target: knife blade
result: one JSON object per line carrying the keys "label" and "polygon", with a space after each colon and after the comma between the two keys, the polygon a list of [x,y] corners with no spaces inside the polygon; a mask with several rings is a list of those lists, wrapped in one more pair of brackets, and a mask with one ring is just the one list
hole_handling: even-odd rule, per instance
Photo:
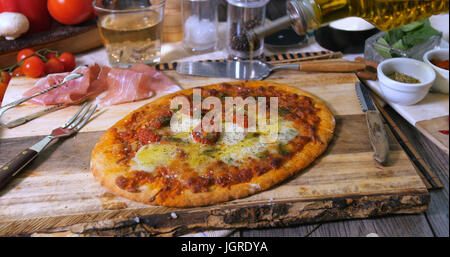
{"label": "knife blade", "polygon": [[389,145],[385,128],[381,118],[380,114],[376,108],[368,88],[360,82],[357,82],[355,86],[356,92],[361,105],[362,109],[365,114],[369,132],[369,137],[372,147],[374,151],[374,159],[379,163],[383,165],[386,164],[389,151]]}

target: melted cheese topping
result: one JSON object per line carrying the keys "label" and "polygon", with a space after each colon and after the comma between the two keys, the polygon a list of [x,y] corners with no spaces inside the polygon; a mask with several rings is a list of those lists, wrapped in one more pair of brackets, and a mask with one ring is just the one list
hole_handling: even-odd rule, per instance
{"label": "melted cheese topping", "polygon": [[[285,120],[279,120],[278,127],[278,133],[274,135],[276,140],[267,142],[260,137],[265,136],[270,136],[269,130],[265,133],[227,132],[222,132],[220,137],[217,142],[211,145],[207,145],[196,142],[192,137],[191,132],[178,132],[171,137],[181,139],[179,142],[171,144],[151,143],[140,148],[131,162],[132,168],[138,170],[153,172],[157,166],[165,166],[175,159],[185,163],[191,167],[195,167],[199,171],[203,170],[206,166],[218,160],[221,160],[230,165],[237,166],[248,158],[257,158],[266,152],[276,152],[278,148],[278,143],[286,144],[293,139],[299,134],[298,130],[293,126],[293,122]],[[183,152],[186,156],[182,159],[177,157],[178,152]],[[235,123],[229,126],[236,126]],[[193,126],[190,126],[191,131]]]}

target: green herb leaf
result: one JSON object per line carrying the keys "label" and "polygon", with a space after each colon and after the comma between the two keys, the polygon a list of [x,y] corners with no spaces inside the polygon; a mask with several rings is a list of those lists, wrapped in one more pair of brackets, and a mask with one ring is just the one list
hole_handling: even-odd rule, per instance
{"label": "green herb leaf", "polygon": [[219,149],[215,148],[211,148],[213,149],[208,149],[202,152],[201,154],[209,156],[211,156],[215,153],[219,151]]}
{"label": "green herb leaf", "polygon": [[397,28],[387,32],[385,38],[387,43],[388,43],[391,47],[393,43],[397,42],[397,41],[402,39],[402,37],[406,34],[399,28]]}
{"label": "green herb leaf", "polygon": [[257,153],[257,157],[260,159],[264,159],[268,157],[269,153],[269,152],[270,151],[267,150]]}
{"label": "green herb leaf", "polygon": [[421,27],[425,24],[424,23],[423,21],[417,21],[413,22],[409,24],[405,25],[400,28],[402,31],[406,33],[412,31]]}
{"label": "green herb leaf", "polygon": [[389,46],[389,45],[385,38],[381,37],[379,38],[378,38],[377,42],[383,45]]}
{"label": "green herb leaf", "polygon": [[441,33],[430,26],[423,26],[423,27],[403,37],[403,44],[409,48],[413,47],[413,46],[421,44],[425,42],[431,38],[433,36],[437,36],[441,35]]}
{"label": "green herb leaf", "polygon": [[285,156],[289,156],[290,154],[291,153],[287,150],[286,146],[280,143],[279,145],[278,143],[278,151],[281,155]]}
{"label": "green herb leaf", "polygon": [[[398,28],[393,29],[390,31],[386,32],[384,38],[379,38],[376,42],[382,45],[387,45],[400,50],[405,51],[417,45],[423,44],[427,41],[432,37],[441,35],[441,33],[433,28],[430,23],[429,19],[422,19],[422,20],[413,22]],[[375,46],[375,48],[383,57],[388,58],[395,57],[388,51],[390,50],[385,49],[380,46]]]}
{"label": "green herb leaf", "polygon": [[184,142],[181,138],[177,138],[172,136],[164,136],[163,135],[162,140],[165,140],[171,142],[175,142],[184,143]]}
{"label": "green herb leaf", "polygon": [[401,39],[399,40],[392,45],[392,48],[397,48],[395,49],[403,50],[403,51],[408,49],[408,47],[406,47],[403,43],[403,42]]}
{"label": "green herb leaf", "polygon": [[[374,45],[375,50],[377,50],[377,52],[385,58],[392,58],[392,56],[388,47],[390,47],[384,38],[380,38],[376,41],[381,45]],[[385,46],[387,47],[382,47]]]}
{"label": "green herb leaf", "polygon": [[291,113],[289,109],[288,108],[283,106],[284,107],[280,107],[279,110],[279,114],[284,116],[285,115],[289,114]]}

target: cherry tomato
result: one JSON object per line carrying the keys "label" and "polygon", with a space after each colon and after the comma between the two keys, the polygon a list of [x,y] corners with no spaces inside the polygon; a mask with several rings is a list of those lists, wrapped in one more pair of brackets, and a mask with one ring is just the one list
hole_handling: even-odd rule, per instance
{"label": "cherry tomato", "polygon": [[22,70],[22,67],[20,66],[18,67],[13,70],[12,76],[15,77],[23,76],[25,75]]}
{"label": "cherry tomato", "polygon": [[45,74],[60,73],[64,72],[64,66],[62,62],[58,59],[53,57],[49,59],[48,60],[44,65],[44,70]]}
{"label": "cherry tomato", "polygon": [[57,58],[56,53],[52,52],[50,52],[45,55],[45,56],[48,60],[52,58]]}
{"label": "cherry tomato", "polygon": [[0,104],[2,100],[8,86],[9,82],[11,78],[11,75],[7,72],[4,71],[0,72]]}
{"label": "cherry tomato", "polygon": [[22,67],[23,73],[27,76],[33,78],[37,78],[44,74],[44,68],[45,64],[44,63],[40,58],[36,56],[33,56],[26,59],[25,59],[24,63]]}
{"label": "cherry tomato", "polygon": [[195,128],[193,129],[192,134],[194,140],[200,143],[206,144],[210,144],[215,143],[218,139],[220,135],[220,133],[218,132],[207,132],[202,129],[201,124],[200,124]]}
{"label": "cherry tomato", "polygon": [[75,62],[75,57],[74,55],[70,53],[64,52],[58,58],[60,62],[64,65],[64,71],[68,72],[72,71],[75,67],[76,63]]}
{"label": "cherry tomato", "polygon": [[138,139],[141,143],[142,145],[146,145],[153,142],[157,142],[160,141],[161,137],[160,135],[153,131],[146,129],[140,129],[138,133]]}
{"label": "cherry tomato", "polygon": [[92,0],[48,0],[47,5],[49,11],[52,17],[59,22],[68,25],[73,25],[81,23],[93,17],[94,9],[92,5]]}
{"label": "cherry tomato", "polygon": [[23,59],[24,59],[29,56],[34,54],[35,52],[34,50],[30,49],[24,49],[20,51],[19,52],[17,55],[17,59],[16,57],[17,62],[19,62]]}

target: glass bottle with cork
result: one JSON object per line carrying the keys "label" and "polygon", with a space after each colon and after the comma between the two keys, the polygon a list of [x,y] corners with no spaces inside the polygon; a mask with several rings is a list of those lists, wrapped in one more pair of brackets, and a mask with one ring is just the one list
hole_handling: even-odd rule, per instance
{"label": "glass bottle with cork", "polygon": [[449,11],[449,0],[348,0],[289,0],[287,3],[287,15],[276,20],[267,26],[259,26],[247,32],[247,38],[251,41],[257,41],[290,25],[300,35],[306,34],[309,31],[315,29],[332,21],[348,17],[360,17],[371,23],[378,28],[386,31],[418,20]]}

